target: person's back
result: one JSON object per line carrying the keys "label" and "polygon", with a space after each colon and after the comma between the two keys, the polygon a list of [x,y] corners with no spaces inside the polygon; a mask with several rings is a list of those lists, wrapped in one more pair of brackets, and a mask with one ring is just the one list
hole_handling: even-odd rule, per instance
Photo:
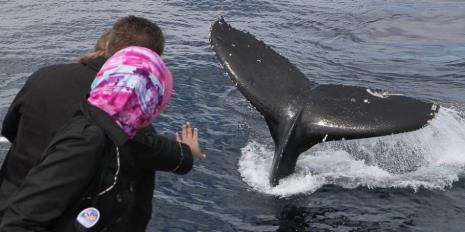
{"label": "person's back", "polygon": [[[84,63],[62,64],[45,67],[32,74],[21,91],[16,97],[10,108],[4,120],[2,130],[2,134],[12,142],[12,145],[2,167],[2,184],[19,186],[31,167],[38,162],[43,151],[56,132],[75,112],[84,95],[89,91],[91,83],[105,60],[102,56]],[[3,194],[9,194],[4,192],[0,192],[0,203]]]}

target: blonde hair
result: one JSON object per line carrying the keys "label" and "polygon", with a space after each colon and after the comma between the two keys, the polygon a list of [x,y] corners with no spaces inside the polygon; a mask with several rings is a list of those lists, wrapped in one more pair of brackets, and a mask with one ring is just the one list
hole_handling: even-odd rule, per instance
{"label": "blonde hair", "polygon": [[95,45],[94,51],[89,52],[85,54],[79,58],[79,62],[81,62],[81,63],[100,56],[104,56],[105,54],[105,48],[110,36],[111,32],[111,30],[105,30],[100,36],[97,41]]}

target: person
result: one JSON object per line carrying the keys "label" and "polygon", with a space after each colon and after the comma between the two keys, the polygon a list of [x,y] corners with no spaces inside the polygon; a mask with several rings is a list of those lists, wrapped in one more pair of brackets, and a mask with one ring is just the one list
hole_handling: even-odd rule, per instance
{"label": "person", "polygon": [[104,57],[105,55],[105,49],[109,39],[111,32],[111,30],[105,30],[100,36],[97,40],[97,41],[94,47],[94,50],[83,55],[79,58],[79,63],[84,63],[90,60],[95,59],[99,57]]}
{"label": "person", "polygon": [[[58,129],[64,125],[73,115],[79,107],[82,96],[89,92],[90,86],[97,72],[105,61],[105,57],[92,58],[82,63],[61,64],[49,66],[41,69],[31,75],[12,103],[3,121],[2,134],[12,143],[0,171],[0,221],[10,198],[21,185],[32,167],[38,164],[42,153],[50,142]],[[180,150],[177,142],[158,135],[151,126],[139,130],[132,140],[131,150],[138,157],[142,164],[151,167],[138,170],[134,191],[136,195],[137,212],[134,216],[133,231],[144,231],[151,217],[153,193],[155,182],[155,171],[172,171],[179,161]],[[164,48],[164,37],[160,28],[155,24],[144,18],[132,16],[128,16],[118,20],[112,27],[105,50],[105,56],[109,57],[119,50],[128,46],[135,45],[148,48],[162,56]],[[186,161],[192,160],[191,154],[187,152]],[[174,173],[181,174],[178,169]]]}
{"label": "person", "polygon": [[[120,50],[107,60],[93,82],[90,93],[83,102],[77,114],[61,129],[57,133],[45,150],[39,163],[30,170],[21,186],[9,202],[0,227],[0,231],[113,231],[132,231],[133,216],[136,212],[135,195],[133,185],[137,178],[137,169],[144,167],[138,165],[138,157],[131,153],[131,140],[139,129],[150,124],[168,103],[171,94],[172,76],[162,59],[150,49],[136,46],[132,46]],[[175,168],[184,172],[189,171],[191,162],[184,162],[184,152],[190,152],[189,146],[183,143],[190,144],[194,151],[200,151],[197,141],[198,132],[185,125],[178,144],[181,151],[179,161]],[[194,157],[202,154],[193,152]]]}

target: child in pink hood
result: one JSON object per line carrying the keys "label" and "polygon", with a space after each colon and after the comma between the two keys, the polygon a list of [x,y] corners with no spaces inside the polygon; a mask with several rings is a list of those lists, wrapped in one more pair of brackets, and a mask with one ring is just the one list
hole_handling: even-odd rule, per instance
{"label": "child in pink hood", "polygon": [[157,158],[143,152],[134,152],[133,148],[146,144],[148,154],[159,146],[169,146],[172,155],[164,163],[165,169],[182,174],[189,172],[192,168],[193,158],[200,159],[204,158],[198,145],[198,132],[187,123],[183,125],[182,132],[176,135],[177,141],[167,142],[154,142],[150,139],[138,139],[135,135],[138,130],[151,124],[167,104],[171,95],[173,82],[171,73],[159,55],[147,48],[133,46],[120,50],[108,59],[95,78],[89,95],[82,104],[80,109],[67,125],[60,130],[42,155],[41,162],[31,169],[24,182],[17,192],[9,201],[1,222],[0,231],[58,231],[62,232],[73,231],[134,231],[132,227],[137,219],[135,202],[136,188],[136,180],[139,172],[143,172],[146,161],[156,162]]}

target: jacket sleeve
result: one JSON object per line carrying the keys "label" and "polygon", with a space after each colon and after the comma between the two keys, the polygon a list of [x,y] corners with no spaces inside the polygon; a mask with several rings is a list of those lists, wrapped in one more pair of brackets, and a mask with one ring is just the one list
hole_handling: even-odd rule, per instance
{"label": "jacket sleeve", "polygon": [[0,231],[5,232],[14,232],[37,231],[45,232],[50,231],[55,220],[57,219],[80,198],[97,171],[103,155],[105,143],[105,137],[102,131],[95,126],[90,126],[78,135],[66,134],[58,139],[49,146],[40,163],[30,171],[23,184],[13,196],[6,209],[0,225]]}
{"label": "jacket sleeve", "polygon": [[2,126],[1,134],[5,137],[12,143],[16,137],[18,129],[19,122],[21,117],[21,108],[23,103],[24,105],[24,100],[27,96],[29,92],[29,88],[31,80],[29,78],[28,80],[18,93],[11,104],[4,118]]}
{"label": "jacket sleeve", "polygon": [[190,149],[187,145],[158,135],[153,127],[150,126],[139,130],[133,139],[134,153],[138,167],[146,170],[157,171],[172,171],[177,174],[186,174],[192,169],[193,163],[193,157]]}

